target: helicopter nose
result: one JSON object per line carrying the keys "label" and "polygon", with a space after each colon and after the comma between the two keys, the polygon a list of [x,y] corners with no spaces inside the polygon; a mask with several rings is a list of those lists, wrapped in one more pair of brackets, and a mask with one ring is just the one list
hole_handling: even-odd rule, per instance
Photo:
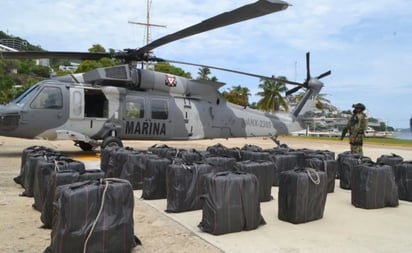
{"label": "helicopter nose", "polygon": [[12,112],[8,111],[6,106],[2,105],[0,107],[0,134],[4,134],[11,131],[15,130],[18,127],[20,118],[20,114],[16,112]]}

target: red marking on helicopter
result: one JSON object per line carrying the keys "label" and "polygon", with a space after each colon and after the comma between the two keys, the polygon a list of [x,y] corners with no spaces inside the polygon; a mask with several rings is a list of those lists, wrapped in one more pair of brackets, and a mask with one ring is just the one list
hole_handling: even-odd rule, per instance
{"label": "red marking on helicopter", "polygon": [[167,86],[172,87],[176,87],[177,83],[176,76],[172,76],[166,75],[165,84]]}

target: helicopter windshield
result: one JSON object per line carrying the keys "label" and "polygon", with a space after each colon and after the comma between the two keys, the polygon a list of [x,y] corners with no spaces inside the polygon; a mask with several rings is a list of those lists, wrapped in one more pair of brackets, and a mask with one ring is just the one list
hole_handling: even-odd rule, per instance
{"label": "helicopter windshield", "polygon": [[10,102],[22,107],[23,106],[29,101],[31,101],[31,98],[36,94],[38,89],[39,89],[39,85],[37,84],[32,86],[27,89]]}

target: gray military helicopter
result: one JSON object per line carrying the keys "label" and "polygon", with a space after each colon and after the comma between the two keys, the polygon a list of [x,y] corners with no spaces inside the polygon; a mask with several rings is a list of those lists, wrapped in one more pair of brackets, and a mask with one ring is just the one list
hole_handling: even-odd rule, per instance
{"label": "gray military helicopter", "polygon": [[[151,50],[160,46],[192,35],[286,9],[289,5],[285,1],[275,0],[261,0],[213,17],[202,22],[156,40],[139,49],[128,49],[113,53],[53,52],[0,52],[0,59],[34,59],[41,58],[86,59],[96,60],[105,57],[121,60],[124,64],[111,67],[99,68],[85,73],[62,76],[39,82],[5,105],[0,105],[0,135],[12,137],[31,138],[40,138],[50,140],[73,140],[75,145],[86,151],[99,147],[103,148],[110,145],[122,146],[122,140],[179,140],[261,136],[272,136],[284,135],[304,128],[302,120],[304,114],[314,108],[315,99],[323,85],[319,79],[331,74],[330,70],[316,77],[311,77],[309,69],[309,52],[306,56],[307,78],[303,83],[281,80],[273,76],[269,77],[238,71],[197,64],[166,60],[155,57],[150,54]],[[286,93],[290,94],[302,88],[306,89],[303,99],[290,113],[267,113],[227,102],[218,90],[225,83],[189,79],[174,75],[136,68],[137,63],[146,61],[180,63],[216,69],[283,82],[297,86]]]}

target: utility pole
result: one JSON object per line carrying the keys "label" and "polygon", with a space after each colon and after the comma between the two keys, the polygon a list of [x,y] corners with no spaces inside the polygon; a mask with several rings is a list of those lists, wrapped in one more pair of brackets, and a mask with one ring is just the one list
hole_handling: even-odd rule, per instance
{"label": "utility pole", "polygon": [[[146,23],[136,22],[132,21],[128,21],[128,23],[138,25],[144,25],[146,28],[146,44],[147,46],[150,42],[150,27],[163,27],[165,28],[167,26],[155,24],[150,23],[150,10],[151,0],[147,0],[147,6],[146,19]],[[146,64],[146,69],[148,69],[150,65],[150,64],[148,61]],[[148,54],[151,55],[153,51],[149,51]]]}

